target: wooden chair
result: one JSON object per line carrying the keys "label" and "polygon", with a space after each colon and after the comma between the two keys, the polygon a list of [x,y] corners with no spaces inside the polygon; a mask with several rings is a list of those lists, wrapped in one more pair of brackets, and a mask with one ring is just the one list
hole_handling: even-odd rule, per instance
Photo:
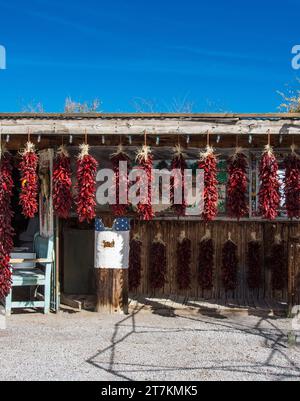
{"label": "wooden chair", "polygon": [[[49,238],[44,238],[39,235],[36,235],[34,241],[34,251],[36,255],[36,259],[26,259],[22,258],[18,259],[11,259],[11,263],[13,267],[12,288],[5,301],[5,309],[7,317],[11,314],[11,310],[15,308],[43,308],[46,315],[50,312],[51,282],[51,274],[54,261],[54,241],[53,237]],[[14,287],[23,287],[25,286],[36,287],[44,286],[44,293],[43,300],[36,300],[13,302],[12,299],[12,292]]]}

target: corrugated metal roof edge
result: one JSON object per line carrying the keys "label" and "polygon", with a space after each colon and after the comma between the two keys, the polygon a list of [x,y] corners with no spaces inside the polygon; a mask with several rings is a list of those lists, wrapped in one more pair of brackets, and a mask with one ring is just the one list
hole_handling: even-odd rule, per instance
{"label": "corrugated metal roof edge", "polygon": [[300,113],[244,113],[240,114],[228,113],[194,113],[190,114],[180,113],[0,113],[0,119],[134,119],[188,119],[192,120],[211,119],[264,119],[268,120],[279,119],[300,119]]}

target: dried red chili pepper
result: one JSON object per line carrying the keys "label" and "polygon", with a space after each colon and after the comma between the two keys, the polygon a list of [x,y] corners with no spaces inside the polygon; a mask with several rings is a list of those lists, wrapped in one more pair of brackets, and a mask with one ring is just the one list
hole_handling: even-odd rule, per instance
{"label": "dried red chili pepper", "polygon": [[[127,170],[130,166],[130,159],[128,155],[124,151],[122,146],[120,146],[117,153],[113,154],[111,158],[112,163],[115,176],[114,179],[114,188],[116,195],[116,204],[113,204],[112,207],[113,212],[116,217],[121,217],[127,214],[128,208],[128,189],[129,185],[128,180],[128,174],[121,173],[120,168],[120,162],[127,162]],[[122,203],[120,199],[126,199],[126,204]]]}
{"label": "dried red chili pepper", "polygon": [[238,263],[237,252],[237,245],[229,239],[224,245],[222,251],[222,278],[223,284],[225,291],[235,291],[237,284]]}
{"label": "dried red chili pepper", "polygon": [[212,148],[208,145],[205,153],[201,153],[201,159],[199,163],[199,169],[202,169],[204,172],[204,192],[203,219],[206,221],[210,221],[214,219],[217,215],[218,211],[218,191],[217,168],[217,159]]}
{"label": "dried red chili pepper", "polygon": [[78,157],[77,166],[77,183],[76,187],[77,191],[76,202],[76,207],[78,216],[80,223],[85,221],[89,222],[96,217],[96,176],[98,163],[89,153],[89,145],[83,143],[80,147],[80,153]]}
{"label": "dried red chili pepper", "polygon": [[35,147],[33,143],[28,142],[25,149],[22,154],[22,159],[20,163],[21,186],[20,203],[22,210],[23,215],[27,218],[33,218],[38,211],[38,193],[39,181],[37,172],[38,164],[39,159],[35,151]]}
{"label": "dried red chili pepper", "polygon": [[261,215],[266,219],[274,220],[278,215],[280,200],[280,192],[279,190],[280,186],[278,174],[278,163],[274,154],[271,146],[267,145],[263,154],[262,159],[260,165],[260,171],[259,175],[261,183],[260,187],[259,196],[259,210]]}
{"label": "dried red chili pepper", "polygon": [[134,237],[131,241],[130,243],[129,266],[129,287],[130,291],[136,290],[140,285],[141,281],[142,264],[141,263],[142,242],[141,241],[138,237]]}
{"label": "dried red chili pepper", "polygon": [[156,239],[152,242],[150,253],[150,284],[152,289],[162,289],[166,283],[167,263],[166,248],[166,244],[164,244],[159,234]]}
{"label": "dried red chili pepper", "polygon": [[10,154],[3,148],[1,153],[2,153],[0,161],[0,242],[3,247],[5,252],[9,254],[13,247],[13,241],[14,231],[12,225],[12,219],[14,214],[12,210],[11,204],[11,200],[13,192],[14,182],[13,184],[12,172],[13,168],[12,163],[12,158]]}
{"label": "dried red chili pepper", "polygon": [[191,240],[185,238],[181,238],[177,244],[177,282],[179,290],[186,290],[190,288],[191,282],[191,265],[192,245]]}
{"label": "dried red chili pepper", "polygon": [[278,241],[272,246],[270,262],[270,267],[272,271],[272,284],[273,290],[277,290],[279,291],[283,290],[287,287],[288,275],[287,262],[287,258],[285,254],[285,245],[283,241]]}
{"label": "dried red chili pepper", "polygon": [[[184,216],[186,209],[187,205],[185,201],[185,186],[184,188],[185,182],[184,177],[187,166],[183,150],[180,145],[175,147],[175,152],[172,160],[171,167],[172,171],[177,171],[174,178],[172,176],[171,185],[171,196],[172,208],[178,216]],[[181,191],[181,202],[176,204],[176,195],[177,191]]]}
{"label": "dried red chili pepper", "polygon": [[11,205],[11,199],[14,185],[12,175],[12,159],[10,154],[2,147],[0,155],[0,299],[4,298],[9,294],[11,287],[11,270],[9,264],[11,251],[13,247],[13,241],[14,231],[12,225],[13,212]]}
{"label": "dried red chili pepper", "polygon": [[296,153],[294,145],[292,147],[292,153],[287,156],[284,161],[285,171],[284,191],[285,193],[285,203],[288,216],[291,219],[295,218],[300,219],[300,156]]}
{"label": "dried red chili pepper", "polygon": [[247,215],[249,209],[247,196],[248,184],[248,180],[247,171],[248,167],[247,156],[243,153],[241,148],[237,148],[235,153],[229,158],[228,163],[228,173],[229,175],[227,187],[227,207],[229,216],[236,218],[239,220],[243,217]]}
{"label": "dried red chili pepper", "polygon": [[68,152],[65,146],[61,146],[58,150],[57,155],[54,162],[53,175],[53,206],[55,214],[60,218],[67,219],[70,215],[72,204],[72,179],[71,160]]}
{"label": "dried red chili pepper", "polygon": [[153,219],[154,215],[152,204],[152,183],[153,179],[152,175],[153,161],[153,157],[150,149],[148,146],[144,145],[137,155],[137,160],[139,164],[137,168],[141,170],[145,173],[139,178],[139,182],[143,192],[139,194],[141,199],[137,206],[137,210],[142,220],[148,221]]}
{"label": "dried red chili pepper", "polygon": [[213,287],[213,283],[214,261],[214,243],[212,239],[208,236],[203,238],[200,243],[199,247],[198,268],[198,282],[202,290],[211,290]]}
{"label": "dried red chili pepper", "polygon": [[262,273],[261,254],[261,244],[258,240],[253,240],[248,243],[247,263],[248,267],[248,275],[247,279],[248,285],[251,290],[259,289],[261,286]]}
{"label": "dried red chili pepper", "polygon": [[10,258],[9,254],[5,251],[4,250],[2,244],[0,244],[0,299],[3,299],[7,297],[11,289],[12,279],[12,274],[9,263],[10,259]]}

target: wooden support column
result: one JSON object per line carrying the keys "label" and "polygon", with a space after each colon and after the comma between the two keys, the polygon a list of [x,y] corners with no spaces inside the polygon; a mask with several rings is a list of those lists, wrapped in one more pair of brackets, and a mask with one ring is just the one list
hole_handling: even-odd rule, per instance
{"label": "wooden support column", "polygon": [[123,313],[128,314],[128,269],[95,269],[95,274],[97,289],[97,297],[96,312],[101,313]]}

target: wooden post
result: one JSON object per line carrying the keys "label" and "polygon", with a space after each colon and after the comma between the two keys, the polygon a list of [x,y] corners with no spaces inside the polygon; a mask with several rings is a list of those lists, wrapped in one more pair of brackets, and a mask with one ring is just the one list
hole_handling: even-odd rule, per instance
{"label": "wooden post", "polygon": [[101,313],[123,313],[128,314],[128,269],[95,269],[96,282],[97,286],[97,297],[96,312]]}

